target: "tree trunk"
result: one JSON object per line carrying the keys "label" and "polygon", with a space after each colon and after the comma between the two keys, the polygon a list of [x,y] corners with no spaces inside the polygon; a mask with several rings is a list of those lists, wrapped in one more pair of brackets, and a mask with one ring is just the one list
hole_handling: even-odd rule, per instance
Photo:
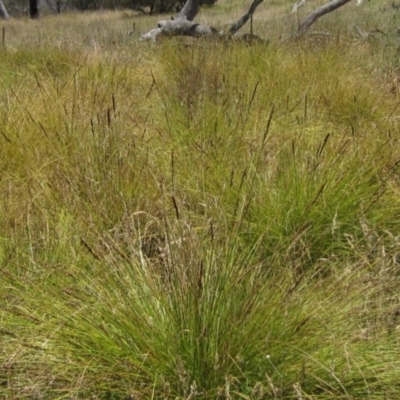
{"label": "tree trunk", "polygon": [[7,11],[4,5],[2,0],[0,0],[0,18],[6,20],[10,19],[9,18],[8,12]]}
{"label": "tree trunk", "polygon": [[30,15],[31,19],[35,19],[39,18],[38,4],[38,0],[29,0],[30,10]]}

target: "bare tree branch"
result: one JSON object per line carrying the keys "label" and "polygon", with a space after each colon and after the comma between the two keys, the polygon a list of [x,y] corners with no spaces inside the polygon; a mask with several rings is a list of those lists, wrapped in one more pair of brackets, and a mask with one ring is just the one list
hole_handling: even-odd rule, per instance
{"label": "bare tree branch", "polygon": [[353,27],[362,39],[364,40],[368,39],[369,33],[366,33],[362,31],[361,30],[357,25],[354,25]]}
{"label": "bare tree branch", "polygon": [[325,5],[317,9],[312,13],[308,16],[306,18],[300,25],[297,31],[297,36],[300,36],[306,32],[313,23],[326,14],[331,12],[339,8],[352,0],[333,0]]}
{"label": "bare tree branch", "polygon": [[175,19],[185,19],[189,21],[193,21],[198,12],[200,1],[198,0],[187,0],[184,6],[181,10],[178,15]]}
{"label": "bare tree branch", "polygon": [[291,12],[292,13],[294,14],[298,12],[298,9],[304,6],[306,1],[307,0],[302,0],[299,2],[294,4],[294,5]]}
{"label": "bare tree branch", "polygon": [[231,26],[228,32],[228,33],[232,35],[234,34],[242,28],[244,24],[248,21],[255,11],[259,4],[260,4],[264,1],[262,0],[253,0],[252,4],[250,6],[248,11]]}
{"label": "bare tree branch", "polygon": [[0,0],[0,18],[6,20],[10,19],[9,18],[9,17],[6,7],[4,5],[2,0]]}

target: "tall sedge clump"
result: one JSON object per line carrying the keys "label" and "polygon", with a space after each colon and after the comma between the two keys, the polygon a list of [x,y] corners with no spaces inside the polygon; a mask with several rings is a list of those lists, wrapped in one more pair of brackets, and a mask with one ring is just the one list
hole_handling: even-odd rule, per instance
{"label": "tall sedge clump", "polygon": [[[221,64],[221,57],[205,58],[203,52],[192,52],[172,58],[165,68],[173,101],[164,106],[169,110],[174,110],[163,123],[177,156],[181,148],[189,156],[187,162],[202,174],[200,179],[189,178],[175,181],[184,187],[195,183],[202,190],[206,199],[211,192],[215,200],[208,202],[207,211],[218,219],[209,205],[218,202],[233,216],[237,206],[236,196],[242,191],[243,179],[248,182],[247,203],[241,237],[251,243],[254,237],[264,237],[263,257],[274,259],[278,257],[295,258],[302,264],[311,265],[320,258],[335,257],[348,250],[348,237],[358,241],[364,237],[360,222],[365,219],[390,225],[392,221],[378,211],[380,207],[397,208],[384,194],[387,190],[387,183],[395,176],[397,157],[392,140],[387,140],[387,109],[378,107],[374,98],[376,89],[363,79],[363,72],[353,71],[359,78],[343,75],[331,66],[339,62],[346,63],[340,50],[330,47],[320,50],[323,54],[297,52],[295,60],[289,60],[282,49],[261,47],[231,49],[215,43],[210,50],[225,55],[229,61]],[[381,121],[379,128],[372,134],[367,128],[378,114]],[[165,46],[164,59],[169,60],[169,47]],[[286,67],[279,68],[278,58]],[[378,96],[378,103],[387,101]],[[348,65],[343,71],[352,71]]]}
{"label": "tall sedge clump", "polygon": [[[315,271],[294,282],[286,265],[274,265],[275,274],[266,273],[269,266],[256,260],[257,244],[246,253],[238,249],[233,239],[224,246],[216,244],[210,233],[201,237],[191,229],[185,215],[181,213],[179,221],[167,220],[165,247],[159,257],[159,267],[156,271],[135,245],[137,256],[129,259],[112,239],[103,237],[101,248],[88,247],[87,252],[76,265],[61,269],[46,267],[46,282],[28,282],[13,280],[14,294],[30,308],[22,310],[15,304],[9,304],[8,312],[19,324],[18,334],[11,335],[6,342],[23,344],[19,357],[26,362],[35,358],[39,367],[37,390],[51,391],[80,396],[91,394],[121,398],[126,395],[186,398],[193,396],[204,399],[235,396],[265,396],[273,398],[312,394],[328,398],[344,396],[366,396],[372,393],[379,397],[382,393],[381,385],[390,382],[392,392],[396,389],[395,377],[377,369],[377,359],[385,359],[388,367],[395,368],[398,362],[389,343],[387,348],[376,348],[374,332],[368,329],[368,321],[375,318],[374,311],[366,315],[367,298],[377,292],[375,288],[367,290],[360,283],[366,278],[362,268],[350,269],[335,277],[324,278]],[[10,371],[10,377],[21,395],[27,378],[35,373],[29,369],[22,371],[17,368]],[[8,318],[6,332],[14,332],[17,326]],[[45,362],[52,374],[46,375]],[[35,299],[28,297],[34,291]],[[52,303],[44,301],[51,296]]]}

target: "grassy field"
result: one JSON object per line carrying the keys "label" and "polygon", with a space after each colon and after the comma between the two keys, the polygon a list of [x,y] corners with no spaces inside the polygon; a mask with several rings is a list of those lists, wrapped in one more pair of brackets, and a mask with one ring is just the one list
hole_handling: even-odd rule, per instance
{"label": "grassy field", "polygon": [[[352,3],[319,21],[312,30],[333,35],[309,35],[301,39],[279,42],[297,27],[297,18],[289,14],[293,2],[275,0],[261,5],[254,19],[254,32],[271,41],[267,44],[173,38],[156,43],[139,43],[138,36],[153,27],[159,17],[147,17],[126,11],[43,16],[39,21],[16,19],[0,23],[3,40],[0,55],[0,399],[297,399],[400,399],[400,80],[399,45],[396,29],[400,24],[400,14],[391,8],[391,1],[372,2],[358,8]],[[214,8],[201,10],[199,20],[222,28],[242,13],[247,2],[220,0]],[[354,23],[363,31],[382,30],[363,41],[353,28]],[[317,0],[301,10],[301,17],[322,2]]]}

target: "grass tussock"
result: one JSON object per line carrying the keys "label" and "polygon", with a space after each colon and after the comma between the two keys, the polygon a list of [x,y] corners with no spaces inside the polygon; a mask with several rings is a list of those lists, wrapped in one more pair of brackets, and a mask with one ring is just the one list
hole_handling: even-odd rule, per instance
{"label": "grass tussock", "polygon": [[[157,44],[140,44],[126,32],[134,26],[144,30],[148,20],[122,13],[48,16],[39,23],[21,20],[7,22],[5,46],[0,50],[0,276],[0,397],[8,399],[100,398],[105,399],[397,399],[399,391],[399,187],[397,51],[390,36],[361,42],[345,31],[346,19],[325,42],[310,37],[288,44],[248,44],[220,41],[169,39]],[[230,5],[221,1],[212,17],[217,21]],[[357,17],[358,10],[349,12],[346,18]],[[325,29],[333,29],[328,18]]]}

